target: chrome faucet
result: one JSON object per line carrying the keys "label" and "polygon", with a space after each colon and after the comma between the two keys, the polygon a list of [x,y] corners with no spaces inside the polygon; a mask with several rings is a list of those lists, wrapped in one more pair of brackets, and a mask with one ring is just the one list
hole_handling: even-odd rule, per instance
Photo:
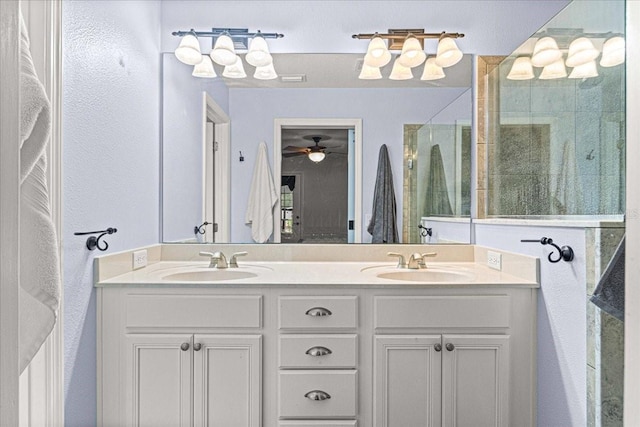
{"label": "chrome faucet", "polygon": [[396,267],[399,268],[407,268],[407,264],[406,264],[404,256],[402,254],[393,252],[388,252],[387,255],[389,256],[393,256],[398,257],[398,263]]}
{"label": "chrome faucet", "polygon": [[434,252],[421,254],[416,252],[410,255],[408,264],[405,262],[405,258],[401,253],[388,252],[387,256],[394,256],[398,257],[398,261],[397,268],[405,268],[414,269],[427,268],[424,260],[425,257],[434,257],[438,254]]}
{"label": "chrome faucet", "polygon": [[238,268],[237,257],[244,256],[248,254],[248,252],[239,252],[232,254],[230,261],[228,263],[225,256],[222,252],[218,251],[213,253],[201,251],[199,254],[201,256],[210,256],[210,261],[209,268],[216,268],[220,269],[233,268]]}

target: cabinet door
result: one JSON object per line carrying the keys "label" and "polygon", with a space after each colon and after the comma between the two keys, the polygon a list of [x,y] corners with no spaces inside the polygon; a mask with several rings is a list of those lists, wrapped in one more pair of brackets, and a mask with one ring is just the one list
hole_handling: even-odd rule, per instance
{"label": "cabinet door", "polygon": [[127,425],[139,427],[146,426],[190,426],[192,422],[192,382],[192,356],[191,347],[192,335],[182,334],[128,334],[125,339],[127,352],[126,362],[126,409]]}
{"label": "cabinet door", "polygon": [[442,425],[462,427],[466,426],[475,427],[507,426],[509,418],[508,400],[509,396],[509,336],[503,335],[443,335],[442,363],[443,367],[443,420]]}
{"label": "cabinet door", "polygon": [[213,427],[259,427],[261,423],[261,335],[195,335],[194,340],[194,425]]}
{"label": "cabinet door", "polygon": [[375,339],[374,372],[374,426],[379,427],[414,427],[439,426],[441,422],[441,364],[442,352],[438,350],[441,344],[441,335],[391,336],[377,335]]}

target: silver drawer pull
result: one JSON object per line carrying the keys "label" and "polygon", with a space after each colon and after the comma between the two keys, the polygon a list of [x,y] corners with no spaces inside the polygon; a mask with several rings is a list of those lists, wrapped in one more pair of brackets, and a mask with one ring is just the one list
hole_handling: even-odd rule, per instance
{"label": "silver drawer pull", "polygon": [[319,390],[315,390],[305,393],[305,397],[311,400],[317,401],[321,401],[330,399],[331,397],[329,394],[323,391]]}
{"label": "silver drawer pull", "polygon": [[202,347],[202,344],[200,343],[194,343],[193,347],[194,351],[200,351]]}
{"label": "silver drawer pull", "polygon": [[321,346],[317,346],[315,347],[309,348],[305,353],[308,355],[316,357],[319,356],[323,356],[332,354],[331,350],[325,347]]}
{"label": "silver drawer pull", "polygon": [[190,347],[190,344],[187,342],[185,342],[181,344],[180,349],[183,351],[188,351]]}
{"label": "silver drawer pull", "polygon": [[310,316],[317,317],[329,316],[333,314],[332,313],[329,309],[322,307],[314,307],[307,310],[305,314]]}

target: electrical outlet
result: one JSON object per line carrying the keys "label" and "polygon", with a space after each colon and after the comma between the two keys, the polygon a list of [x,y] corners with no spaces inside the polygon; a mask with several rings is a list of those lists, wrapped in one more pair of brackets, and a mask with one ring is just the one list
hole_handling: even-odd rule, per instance
{"label": "electrical outlet", "polygon": [[133,252],[132,259],[133,264],[133,268],[134,270],[142,268],[146,266],[147,264],[147,250],[145,249],[146,250],[141,250]]}
{"label": "electrical outlet", "polygon": [[489,251],[488,250],[487,257],[487,263],[488,267],[498,270],[501,270],[501,254],[497,252]]}

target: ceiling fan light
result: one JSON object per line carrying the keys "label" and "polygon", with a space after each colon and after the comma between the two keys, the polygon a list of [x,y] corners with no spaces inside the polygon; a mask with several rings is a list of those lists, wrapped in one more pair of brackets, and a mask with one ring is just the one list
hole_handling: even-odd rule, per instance
{"label": "ceiling fan light", "polygon": [[599,54],[599,52],[588,38],[584,37],[580,37],[571,42],[569,49],[568,56],[566,60],[566,66],[571,67],[577,67],[588,63],[596,59]]}
{"label": "ceiling fan light", "polygon": [[195,65],[199,64],[202,60],[202,55],[200,50],[200,46],[197,37],[191,34],[186,34],[182,39],[178,47],[175,51],[175,55],[179,61],[188,65]]}
{"label": "ceiling fan light", "polygon": [[545,67],[555,62],[562,57],[562,52],[560,51],[556,42],[552,37],[543,37],[536,42],[531,59],[532,65],[536,67]]}
{"label": "ceiling fan light", "polygon": [[368,80],[378,79],[382,79],[382,75],[380,69],[381,68],[368,66],[366,63],[363,63],[361,72],[360,73],[358,77],[359,79]]}
{"label": "ceiling fan light", "polygon": [[251,40],[249,50],[246,55],[245,60],[251,65],[258,67],[267,66],[273,62],[267,43],[263,36],[259,33]]}
{"label": "ceiling fan light", "polygon": [[402,52],[398,60],[402,66],[406,67],[411,68],[418,66],[424,62],[426,58],[426,55],[421,45],[419,40],[413,36],[409,36],[403,44]]}
{"label": "ceiling fan light", "polygon": [[626,52],[625,41],[624,37],[616,36],[609,39],[604,43],[602,52],[602,56],[600,61],[600,65],[604,67],[610,67],[614,66],[619,65],[625,62],[625,54]]}
{"label": "ceiling fan light", "polygon": [[191,76],[203,78],[213,78],[218,77],[214,70],[212,61],[211,61],[210,57],[206,56],[202,56],[202,61],[198,64],[195,65]]}
{"label": "ceiling fan light", "polygon": [[391,54],[388,50],[386,44],[382,38],[378,36],[372,38],[369,44],[365,58],[365,64],[371,67],[382,67],[386,65],[390,62],[391,58]]}
{"label": "ceiling fan light", "polygon": [[308,154],[308,158],[312,161],[316,163],[318,163],[325,159],[325,153],[321,151],[310,151]]}
{"label": "ceiling fan light", "polygon": [[435,63],[435,58],[431,57],[426,60],[424,70],[421,79],[426,81],[431,80],[436,80],[444,78],[445,74],[442,68]]}
{"label": "ceiling fan light", "polygon": [[274,68],[273,62],[269,64],[264,66],[260,66],[256,67],[253,77],[259,80],[269,80],[276,79],[278,76]]}
{"label": "ceiling fan light", "polygon": [[216,63],[220,65],[226,66],[233,65],[236,61],[236,55],[233,42],[230,36],[225,34],[222,34],[217,38],[213,49],[210,53],[211,59]]}
{"label": "ceiling fan light", "polygon": [[463,55],[459,49],[454,39],[450,37],[444,37],[440,39],[437,47],[436,64],[441,67],[448,67],[452,66],[456,64],[462,59]]}
{"label": "ceiling fan light", "polygon": [[529,80],[535,78],[533,71],[531,61],[529,57],[518,57],[514,62],[510,71],[508,75],[507,74],[507,79],[514,80]]}
{"label": "ceiling fan light", "polygon": [[596,61],[592,59],[592,61],[586,63],[578,66],[574,67],[568,78],[573,79],[589,78],[598,76]]}
{"label": "ceiling fan light", "polygon": [[236,56],[236,60],[234,64],[225,66],[223,73],[222,72],[223,77],[232,78],[243,78],[247,77],[240,57]]}
{"label": "ceiling fan light", "polygon": [[566,77],[567,75],[566,67],[561,57],[559,59],[552,63],[545,66],[540,74],[539,79],[544,80],[548,80],[562,78]]}
{"label": "ceiling fan light", "polygon": [[388,79],[395,80],[405,80],[412,79],[413,75],[411,69],[411,68],[403,66],[399,62],[399,58],[395,59],[392,71]]}

